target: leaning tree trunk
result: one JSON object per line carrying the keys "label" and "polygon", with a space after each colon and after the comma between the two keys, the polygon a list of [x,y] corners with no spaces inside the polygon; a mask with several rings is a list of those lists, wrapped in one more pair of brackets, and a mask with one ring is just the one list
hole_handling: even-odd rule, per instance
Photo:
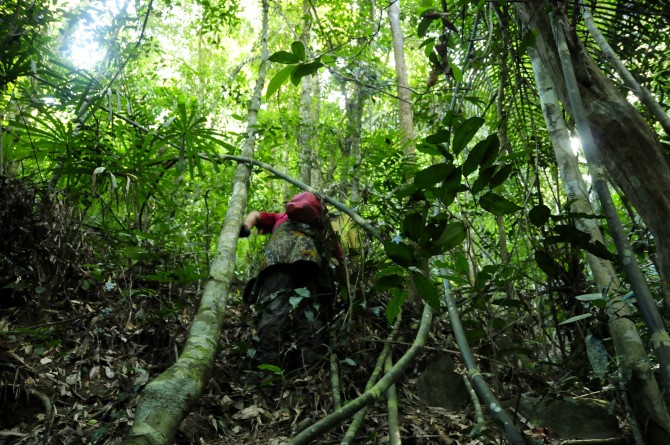
{"label": "leaning tree trunk", "polygon": [[[606,289],[609,297],[606,309],[609,319],[608,324],[623,375],[626,392],[633,408],[633,415],[639,425],[646,430],[647,443],[660,445],[670,443],[670,421],[659,386],[655,378],[643,343],[631,316],[631,312],[627,304],[620,299],[621,285],[611,262],[588,253],[587,259],[597,286],[599,290]],[[593,211],[588,198],[588,188],[583,180],[581,171],[571,147],[570,138],[554,88],[534,50],[529,47],[529,52],[536,79],[543,112],[552,141],[557,162],[568,197],[572,203],[571,211],[577,214],[592,215]],[[588,218],[575,218],[575,224],[578,229],[590,235],[592,241],[604,242],[603,237],[596,220]],[[651,425],[662,427],[657,430],[647,428]]]}
{"label": "leaning tree trunk", "polygon": [[[609,78],[601,71],[586,50],[573,29],[567,28],[565,32],[573,66],[576,67],[576,75],[590,128],[597,143],[597,155],[616,183],[626,194],[654,236],[666,308],[670,309],[670,223],[670,162],[655,133]],[[538,32],[535,48],[545,69],[556,87],[557,95],[563,103],[570,103],[545,3],[541,2],[517,2],[516,7],[518,18],[523,28]]]}
{"label": "leaning tree trunk", "polygon": [[[201,395],[208,381],[216,355],[228,298],[231,279],[233,275],[239,230],[247,200],[247,185],[251,172],[249,164],[239,163],[235,174],[232,194],[223,227],[219,237],[215,256],[209,271],[210,278],[205,286],[199,309],[194,318],[184,350],[177,361],[163,373],[155,378],[145,387],[136,410],[134,424],[123,444],[159,445],[172,443],[179,425],[188,412],[191,406]],[[265,75],[267,52],[268,0],[263,0],[263,18],[261,63],[258,77],[249,108],[247,134],[242,151],[244,157],[252,159],[255,141],[255,129]]]}

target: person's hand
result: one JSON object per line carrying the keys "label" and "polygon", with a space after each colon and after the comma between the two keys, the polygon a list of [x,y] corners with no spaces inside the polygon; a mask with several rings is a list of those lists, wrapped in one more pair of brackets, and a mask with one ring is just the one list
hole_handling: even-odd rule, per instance
{"label": "person's hand", "polygon": [[240,228],[239,238],[244,238],[248,237],[251,233],[250,229],[244,224],[242,224]]}

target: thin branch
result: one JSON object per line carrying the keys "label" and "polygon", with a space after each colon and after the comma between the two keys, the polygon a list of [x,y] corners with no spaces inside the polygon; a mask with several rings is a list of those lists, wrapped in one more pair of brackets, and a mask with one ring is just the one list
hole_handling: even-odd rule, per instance
{"label": "thin branch", "polygon": [[373,387],[335,412],[325,417],[306,429],[291,440],[288,445],[304,445],[321,436],[327,431],[352,417],[359,411],[379,399],[388,389],[391,385],[397,381],[412,363],[424,345],[428,336],[434,312],[430,305],[425,305],[419,329],[412,345],[408,350],[398,361],[389,372],[384,375]]}

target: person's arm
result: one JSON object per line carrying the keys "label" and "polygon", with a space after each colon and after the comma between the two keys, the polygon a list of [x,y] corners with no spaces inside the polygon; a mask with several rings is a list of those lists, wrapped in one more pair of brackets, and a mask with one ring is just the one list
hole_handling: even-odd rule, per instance
{"label": "person's arm", "polygon": [[258,224],[260,220],[260,212],[255,210],[253,210],[247,214],[244,220],[244,225],[250,230]]}
{"label": "person's arm", "polygon": [[252,228],[258,224],[260,220],[260,211],[253,210],[246,215],[243,223],[240,228],[240,232],[239,236],[242,238],[245,238],[249,236]]}
{"label": "person's arm", "polygon": [[253,226],[257,228],[259,234],[271,233],[276,222],[282,216],[280,214],[269,212],[261,212],[254,210],[247,214],[241,227],[240,234],[241,237],[248,237]]}

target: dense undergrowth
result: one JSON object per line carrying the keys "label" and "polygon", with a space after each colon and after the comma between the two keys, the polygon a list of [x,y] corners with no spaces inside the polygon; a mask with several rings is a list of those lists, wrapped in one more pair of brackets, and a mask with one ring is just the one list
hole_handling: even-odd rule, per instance
{"label": "dense undergrowth", "polygon": [[[6,443],[81,443],[118,444],[131,426],[134,409],[143,386],[173,363],[184,343],[201,294],[200,281],[181,279],[164,268],[170,253],[156,249],[151,259],[126,263],[116,256],[101,234],[83,226],[64,199],[24,182],[4,179],[3,186],[13,192],[1,194],[2,224],[12,236],[3,240],[2,298],[0,372],[2,408],[0,426]],[[308,370],[288,371],[254,368],[249,358],[253,343],[254,310],[240,302],[244,279],[234,282],[217,359],[206,391],[181,426],[175,443],[280,444],[311,423],[333,411],[331,370],[327,360]],[[338,364],[340,388],[344,402],[360,395],[391,330],[384,313],[390,297],[372,287],[372,271],[381,267],[374,255],[360,255],[348,258],[355,290],[354,304],[339,302],[339,312],[331,325]],[[527,348],[520,347],[521,331],[487,339],[479,335],[476,306],[461,298],[466,310],[464,318],[484,370],[501,397],[510,400],[525,392],[554,395],[588,391],[577,371],[581,364],[554,366],[533,364]],[[476,421],[472,407],[455,414],[427,407],[417,394],[417,376],[438,352],[458,356],[448,323],[441,317],[434,325],[429,343],[409,373],[398,383],[401,415],[401,434],[407,443],[490,443],[501,435],[494,423],[483,426],[475,437],[470,436]],[[380,402],[372,408],[357,438],[363,443],[384,443],[387,439],[385,404]],[[391,343],[394,357],[401,356],[414,339],[419,311],[411,304],[406,304],[398,334]],[[341,425],[324,437],[319,443],[339,443],[346,427]]]}

